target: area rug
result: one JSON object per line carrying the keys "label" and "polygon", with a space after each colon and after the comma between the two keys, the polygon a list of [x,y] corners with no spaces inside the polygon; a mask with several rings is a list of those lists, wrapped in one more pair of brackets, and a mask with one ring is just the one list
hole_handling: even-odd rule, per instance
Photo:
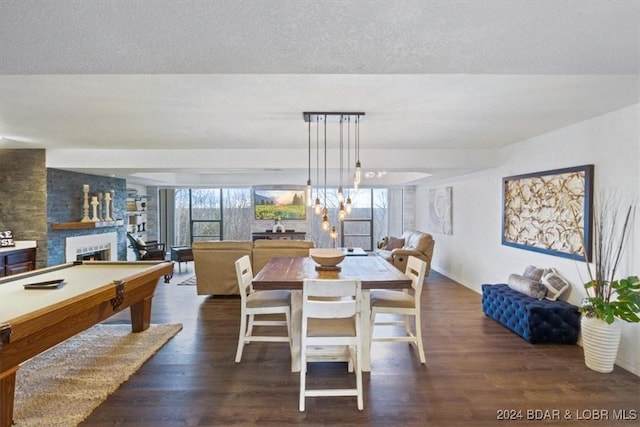
{"label": "area rug", "polygon": [[196,284],[196,276],[191,276],[191,277],[177,284],[179,286],[195,286]]}
{"label": "area rug", "polygon": [[78,425],[82,421],[141,366],[151,356],[183,328],[181,324],[151,325],[146,331],[132,334],[130,325],[122,324],[98,324],[24,363],[17,372],[14,411],[14,420],[19,427],[29,426],[66,427]]}

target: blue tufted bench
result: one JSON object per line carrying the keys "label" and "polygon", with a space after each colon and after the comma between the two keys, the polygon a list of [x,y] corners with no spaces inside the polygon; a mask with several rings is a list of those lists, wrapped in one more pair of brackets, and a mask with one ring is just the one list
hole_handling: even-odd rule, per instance
{"label": "blue tufted bench", "polygon": [[561,343],[576,344],[580,330],[580,314],[577,307],[563,301],[538,300],[512,289],[507,284],[497,284],[493,285],[482,284],[482,305],[484,314],[495,320],[533,344],[540,343]]}

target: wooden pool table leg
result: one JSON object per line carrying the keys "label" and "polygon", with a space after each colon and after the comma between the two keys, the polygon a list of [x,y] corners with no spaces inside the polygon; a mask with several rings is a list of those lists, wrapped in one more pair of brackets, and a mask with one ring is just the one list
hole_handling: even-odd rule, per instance
{"label": "wooden pool table leg", "polygon": [[13,420],[13,415],[14,397],[16,374],[18,368],[17,366],[0,373],[0,427],[11,427]]}
{"label": "wooden pool table leg", "polygon": [[130,310],[132,329],[133,332],[141,332],[147,329],[150,325],[151,312],[152,302],[152,296],[150,296],[130,306]]}

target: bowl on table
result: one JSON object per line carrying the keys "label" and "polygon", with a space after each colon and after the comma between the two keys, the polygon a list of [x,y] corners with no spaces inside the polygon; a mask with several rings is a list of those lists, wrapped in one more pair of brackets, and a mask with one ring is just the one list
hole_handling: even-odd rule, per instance
{"label": "bowl on table", "polygon": [[339,249],[318,248],[314,248],[309,250],[309,255],[319,266],[316,267],[316,270],[340,270],[339,264],[343,261],[346,255]]}

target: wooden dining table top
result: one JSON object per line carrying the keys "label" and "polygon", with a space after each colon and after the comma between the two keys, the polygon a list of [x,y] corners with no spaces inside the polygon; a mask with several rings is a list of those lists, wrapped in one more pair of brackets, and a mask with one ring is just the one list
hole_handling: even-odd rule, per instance
{"label": "wooden dining table top", "polygon": [[302,285],[305,278],[316,279],[357,279],[361,281],[362,289],[403,289],[411,287],[411,279],[392,265],[378,256],[369,256],[365,257],[347,257],[340,263],[341,271],[316,271],[317,264],[309,257],[293,257],[273,258],[257,273],[252,282],[255,289],[263,290],[284,289],[302,289]]}

